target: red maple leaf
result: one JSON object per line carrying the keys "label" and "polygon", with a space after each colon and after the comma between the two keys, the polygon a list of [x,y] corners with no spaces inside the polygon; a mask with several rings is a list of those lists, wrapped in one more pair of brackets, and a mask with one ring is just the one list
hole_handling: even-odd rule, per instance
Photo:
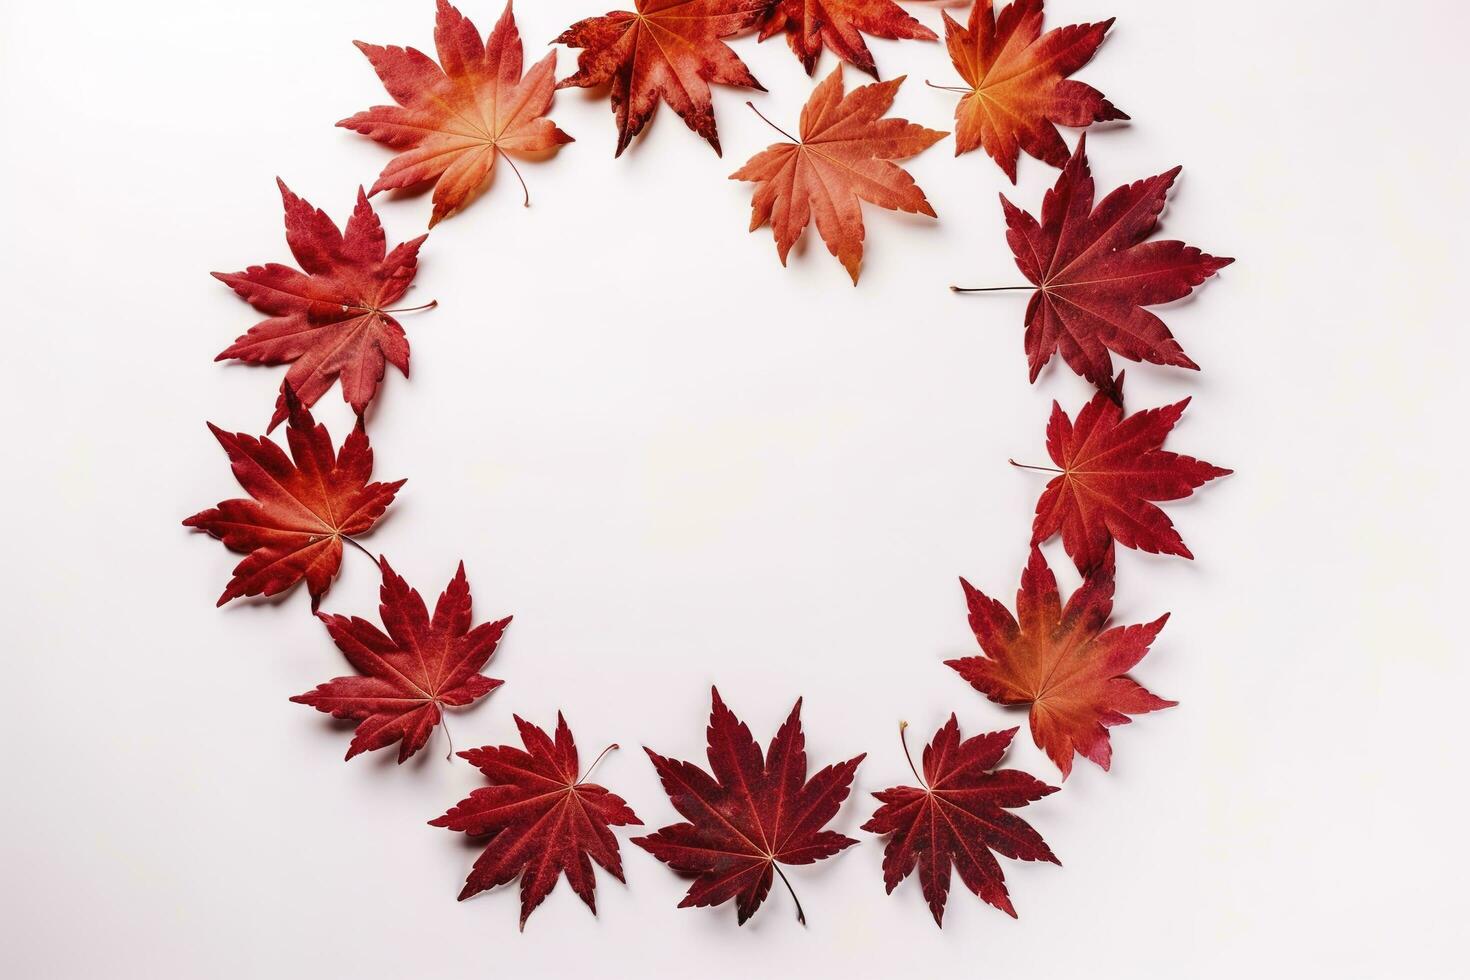
{"label": "red maple leaf", "polygon": [[184,525],[208,532],[234,551],[245,554],[217,604],[242,596],[275,595],[305,579],[314,609],[340,566],[344,538],[366,533],[375,525],[404,482],[369,483],[374,455],[360,421],[336,453],[325,426],[318,425],[289,387],[283,392],[290,421],[286,432],[290,457],[269,438],[227,433],[211,423],[209,427],[226,452],[237,480],[253,499],[233,498],[184,520]]}
{"label": "red maple leaf", "polygon": [[1234,259],[1214,257],[1176,240],[1145,241],[1153,232],[1179,168],[1115,189],[1094,208],[1094,184],[1085,156],[1085,135],[1052,189],[1044,196],[1041,222],[1001,197],[1008,227],[1007,238],[1021,272],[1036,286],[1025,316],[1025,345],[1032,383],[1057,351],[1074,371],[1116,398],[1110,351],[1131,360],[1198,370],[1164,323],[1144,307],[1180,300]]}
{"label": "red maple leaf", "polygon": [[890,0],[771,0],[760,24],[760,40],[764,41],[778,33],[785,33],[790,47],[809,75],[813,74],[824,45],[841,59],[874,77],[878,77],[875,62],[863,39],[862,34],[889,39],[937,40],[937,35]]}
{"label": "red maple leaf", "polygon": [[241,273],[212,273],[267,317],[218,355],[216,360],[237,359],[256,364],[290,365],[268,431],[287,417],[286,391],[289,387],[309,408],[340,378],[344,398],[361,417],[376,394],[388,361],[407,376],[410,350],[404,331],[387,307],[403,296],[415,276],[418,251],[426,235],[401,244],[388,253],[381,223],[360,187],[356,206],[343,233],[328,216],[291,192],[278,178],[284,205],[287,242],[302,271],[277,263],[250,267]]}
{"label": "red maple leaf", "polygon": [[434,183],[431,228],[469,203],[490,182],[496,160],[502,156],[515,171],[511,155],[544,155],[573,140],[545,116],[554,95],[555,51],[545,56],[522,78],[523,50],[510,2],[483,44],[473,23],[445,0],[438,0],[435,35],[439,64],[416,49],[354,42],[370,62],[397,106],[376,106],[336,123],[400,151],[385,167],[369,193]]}
{"label": "red maple leaf", "polygon": [[[666,758],[645,747],[674,808],[690,822],[674,824],[632,841],[684,876],[695,878],[679,908],[714,906],[736,899],[738,922],[743,925],[765,900],[775,873],[791,888],[778,863],[805,865],[831,856],[858,841],[823,828],[838,812],[864,754],[821,770],[808,780],[799,699],[763,756],[748,727],[737,719],[712,688],[713,705],[707,735],[711,774],[691,763]],[[797,900],[797,917],[804,923],[804,914]]]}
{"label": "red maple leaf", "polygon": [[[1055,401],[1047,429],[1047,449],[1060,474],[1049,481],[1038,501],[1031,542],[1037,545],[1060,531],[1065,551],[1083,573],[1103,562],[1111,542],[1150,553],[1194,558],[1165,512],[1151,502],[1185,498],[1204,483],[1233,472],[1193,458],[1162,450],[1162,444],[1189,404],[1189,397],[1175,404],[1124,416],[1122,407],[1105,392],[1099,392],[1081,411],[1074,423]],[[1119,375],[1115,391],[1121,396],[1123,376]]]}
{"label": "red maple leaf", "polygon": [[900,118],[884,117],[905,77],[858,87],[844,96],[841,66],[814,89],[801,114],[799,142],[774,125],[790,142],[774,144],[754,156],[730,178],[757,183],[752,199],[751,232],[769,222],[783,266],[793,245],[813,219],[830,252],[845,266],[854,284],[858,282],[865,235],[861,205],[864,200],[884,208],[935,217],[935,211],[909,173],[891,161],[913,157],[947,135]]}
{"label": "red maple leaf", "polygon": [[381,559],[380,617],[388,633],[362,618],[318,613],[332,638],[358,675],[336,678],[290,700],[335,716],[359,722],[345,758],[400,743],[398,760],[400,764],[424,747],[447,706],[462,707],[477,701],[504,683],[479,673],[494,653],[510,617],[471,628],[472,601],[462,562],[430,615],[422,596],[393,571],[385,559]]}
{"label": "red maple leaf", "polygon": [[559,82],[557,88],[611,86],[610,99],[619,134],[615,156],[619,156],[647,124],[661,100],[674,109],[690,129],[707,140],[719,155],[721,151],[709,88],[713,83],[764,90],[742,61],[721,39],[751,28],[764,11],[768,0],[635,0],[635,11],[615,11],[576,22],[552,42],[581,49],[577,72]]}
{"label": "red maple leaf", "polygon": [[986,902],[1015,917],[1002,870],[991,851],[1016,859],[1061,864],[1035,829],[1006,809],[1023,807],[1058,790],[1023,772],[1011,769],[993,770],[1012,741],[1016,728],[962,739],[953,713],[922,752],[923,777],[914,768],[904,733],[906,722],[900,728],[904,752],[921,787],[900,786],[872,794],[882,804],[861,829],[875,834],[891,835],[885,849],[883,866],[886,889],[889,894],[918,867],[920,885],[937,925],[941,926],[953,868],[958,869],[963,885]]}
{"label": "red maple leaf", "polygon": [[559,711],[555,742],[537,726],[515,716],[525,750],[507,745],[474,749],[458,753],[491,780],[492,785],[478,790],[429,824],[474,836],[491,836],[458,897],[460,901],[521,876],[521,928],[564,873],[575,892],[596,915],[593,860],[623,882],[619,846],[609,827],[642,824],[622,798],[580,776],[577,750],[570,730]]}
{"label": "red maple leaf", "polygon": [[966,29],[944,12],[946,43],[954,67],[970,88],[952,89],[963,94],[956,108],[956,156],[982,146],[1013,182],[1017,179],[1016,166],[1020,150],[1057,168],[1068,159],[1067,147],[1055,126],[1088,127],[1092,122],[1129,119],[1094,88],[1066,77],[1086,64],[1103,41],[1114,20],[1056,28],[1042,36],[1043,0],[1016,0],[995,16],[993,0],[976,0]]}
{"label": "red maple leaf", "polygon": [[946,661],[970,684],[997,704],[1029,705],[1033,738],[1067,778],[1076,753],[1108,770],[1112,756],[1108,727],[1129,723],[1129,716],[1175,706],[1176,702],[1159,698],[1125,675],[1139,663],[1168,619],[1168,613],[1146,625],[1107,628],[1115,586],[1112,549],[1062,607],[1055,577],[1038,548],[1033,546],[1016,601],[1017,619],[1001,603],[982,594],[962,578],[972,629],[985,655]]}

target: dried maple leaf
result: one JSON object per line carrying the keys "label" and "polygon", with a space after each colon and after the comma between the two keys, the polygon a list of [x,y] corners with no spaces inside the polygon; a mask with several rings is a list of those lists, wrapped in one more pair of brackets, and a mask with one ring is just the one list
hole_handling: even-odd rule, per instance
{"label": "dried maple leaf", "polygon": [[1021,272],[1037,286],[1026,311],[1025,345],[1032,382],[1057,351],[1074,371],[1114,397],[1110,350],[1130,360],[1198,369],[1160,319],[1142,307],[1180,300],[1234,259],[1211,256],[1178,240],[1144,241],[1153,232],[1179,168],[1114,190],[1094,208],[1094,183],[1085,157],[1085,135],[1053,188],[1044,196],[1041,222],[1001,197],[1008,226],[1007,238]]}
{"label": "dried maple leaf", "polygon": [[307,407],[312,405],[340,378],[344,398],[360,417],[376,395],[387,361],[407,375],[410,349],[403,330],[387,308],[404,295],[415,275],[418,250],[426,235],[401,244],[388,253],[382,225],[362,190],[344,233],[327,215],[299,197],[278,179],[284,206],[287,244],[303,271],[277,263],[249,267],[241,273],[212,273],[252,306],[268,316],[216,357],[270,365],[290,364],[269,429],[273,429],[288,416],[286,393],[289,388]]}
{"label": "dried maple leaf", "polygon": [[345,759],[400,742],[398,762],[403,763],[426,744],[446,706],[467,706],[503,684],[479,673],[493,655],[510,617],[471,628],[473,603],[462,563],[439,599],[431,617],[422,597],[381,558],[380,616],[387,633],[362,618],[319,614],[331,637],[358,674],[334,679],[290,700],[338,717],[359,721]]}
{"label": "dried maple leaf", "polygon": [[512,746],[484,747],[458,753],[478,768],[494,785],[478,790],[429,824],[474,836],[491,836],[458,897],[462,900],[521,876],[521,929],[533,911],[552,890],[563,873],[575,892],[596,915],[593,860],[623,882],[619,846],[609,827],[642,824],[622,798],[580,777],[577,751],[572,734],[559,711],[554,743],[544,730],[515,716],[525,750]]}
{"label": "dried maple leaf", "polygon": [[752,202],[751,232],[769,221],[783,266],[791,248],[812,219],[831,253],[839,259],[856,285],[863,251],[864,230],[860,202],[864,200],[887,209],[936,216],[923,192],[905,170],[890,161],[912,157],[947,135],[898,118],[883,118],[905,77],[858,87],[844,97],[841,66],[816,87],[801,113],[799,142],[772,124],[792,142],[774,144],[753,157],[730,178],[757,183]]}
{"label": "dried maple leaf", "polygon": [[[791,887],[778,864],[805,865],[831,856],[858,841],[822,828],[837,814],[863,755],[823,769],[807,780],[807,763],[800,720],[800,698],[770,743],[764,758],[748,727],[727,708],[716,690],[712,690],[712,712],[707,734],[709,764],[714,776],[692,763],[666,758],[645,747],[674,808],[690,822],[671,825],[633,841],[682,875],[695,878],[679,908],[714,906],[735,899],[739,924],[744,924],[764,901],[773,880],[773,870]],[[798,920],[806,922],[797,900]]]}
{"label": "dried maple leaf", "polygon": [[778,33],[785,33],[790,48],[811,76],[824,46],[844,61],[876,78],[877,72],[873,58],[863,39],[863,34],[889,39],[937,40],[937,35],[907,13],[892,0],[771,0],[760,24],[760,40],[764,41]]}
{"label": "dried maple leaf", "polygon": [[1041,35],[1043,0],[1017,0],[995,15],[992,0],[976,0],[966,29],[944,13],[947,46],[953,65],[970,89],[949,89],[964,93],[956,107],[956,156],[982,146],[1014,183],[1019,150],[1055,167],[1062,167],[1068,157],[1067,148],[1055,125],[1082,128],[1098,121],[1129,119],[1095,89],[1066,77],[1089,62],[1114,21],[1062,27]]}
{"label": "dried maple leaf", "polygon": [[235,477],[253,499],[233,498],[184,520],[184,525],[208,532],[233,551],[245,554],[217,604],[242,596],[275,595],[305,579],[314,609],[340,566],[344,538],[365,533],[374,526],[405,481],[369,483],[374,455],[360,421],[336,453],[328,433],[287,387],[284,394],[289,418],[287,433],[290,457],[270,438],[228,433],[209,423],[209,427],[227,453]]}
{"label": "dried maple leaf", "polygon": [[[1065,551],[1084,574],[1107,556],[1110,542],[1151,553],[1193,557],[1167,515],[1152,502],[1185,498],[1204,483],[1233,472],[1193,458],[1160,449],[1191,399],[1124,417],[1122,407],[1101,391],[1080,412],[1074,424],[1055,401],[1047,429],[1047,451],[1059,470],[1043,467],[1024,467],[1058,472],[1040,495],[1033,524],[1032,544],[1040,543],[1060,531]],[[1122,374],[1115,387],[1121,394]]]}
{"label": "dried maple leaf", "polygon": [[503,156],[520,178],[510,154],[546,154],[574,140],[545,116],[554,95],[555,51],[538,62],[522,78],[523,48],[509,2],[484,44],[473,23],[445,0],[438,0],[435,35],[439,64],[416,49],[354,42],[370,62],[397,106],[375,106],[338,123],[401,152],[385,166],[370,193],[434,182],[431,228],[469,203],[491,179],[496,159]]}
{"label": "dried maple leaf", "polygon": [[889,837],[882,866],[888,894],[918,867],[921,888],[936,922],[941,926],[953,868],[957,868],[965,886],[984,901],[1015,917],[1016,913],[1007,892],[1003,872],[991,851],[1019,860],[1060,863],[1035,829],[1006,809],[1022,807],[1057,791],[1026,773],[1010,769],[994,770],[1013,738],[1016,728],[961,740],[956,717],[952,714],[922,753],[923,776],[914,768],[901,725],[904,753],[921,787],[900,786],[872,794],[882,804],[861,829]]}
{"label": "dried maple leaf", "polygon": [[619,156],[648,123],[660,100],[671,106],[691,130],[708,141],[717,154],[721,153],[709,87],[713,83],[764,90],[742,61],[721,39],[751,28],[767,6],[767,0],[636,0],[634,11],[615,11],[576,22],[552,42],[580,49],[577,72],[559,82],[557,88],[611,86],[610,99],[619,134],[615,156]]}
{"label": "dried maple leaf", "polygon": [[1030,725],[1034,740],[1058,766],[1064,778],[1069,775],[1074,754],[1083,755],[1107,771],[1112,757],[1108,727],[1129,723],[1129,716],[1175,706],[1177,702],[1162,700],[1125,675],[1140,662],[1168,618],[1168,613],[1147,625],[1105,628],[1112,609],[1114,570],[1111,550],[1062,607],[1055,578],[1039,549],[1033,546],[1016,600],[1017,616],[961,579],[969,609],[969,623],[985,655],[946,661],[970,684],[997,704],[1030,705]]}

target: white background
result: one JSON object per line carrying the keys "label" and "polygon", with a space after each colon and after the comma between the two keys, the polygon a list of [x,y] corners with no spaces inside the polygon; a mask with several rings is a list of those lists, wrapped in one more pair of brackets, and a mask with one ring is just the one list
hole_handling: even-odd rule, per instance
{"label": "white background", "polygon": [[[1466,210],[1463,41],[1470,19],[1457,4],[1054,2],[1049,25],[1119,16],[1096,61],[1081,73],[1136,120],[1089,137],[1100,189],[1184,163],[1164,231],[1239,262],[1164,317],[1204,372],[1130,367],[1131,407],[1195,396],[1170,445],[1239,471],[1170,510],[1199,561],[1121,554],[1118,621],[1175,614],[1136,677],[1182,706],[1116,730],[1113,773],[1081,763],[1063,791],[1026,811],[1066,866],[1006,864],[1018,922],[953,887],[943,932],[934,928],[913,879],[885,897],[875,840],[792,874],[812,923],[802,930],[780,886],[744,930],[731,909],[675,910],[684,885],[643,851],[624,843],[627,887],[599,873],[597,919],[561,884],[518,936],[516,888],[454,902],[476,849],[426,824],[479,781],[441,740],[402,768],[385,752],[343,764],[347,732],[287,698],[345,670],[300,590],[279,603],[213,604],[237,557],[178,521],[238,491],[204,421],[261,432],[282,371],[210,362],[255,316],[207,272],[286,258],[275,175],[341,220],[390,153],[331,123],[386,97],[351,39],[429,46],[431,2],[79,3],[6,3],[0,20],[5,351],[5,780],[0,965],[8,976],[968,975],[1027,976],[1449,975],[1465,910],[1463,553]],[[1051,398],[1076,409],[1088,389],[1057,365],[1028,386],[1020,332],[1025,296],[954,297],[946,285],[1016,283],[995,193],[1012,190],[989,159],[942,143],[909,163],[941,220],[866,211],[869,243],[859,288],[811,237],[783,271],[766,230],[747,236],[749,188],[724,177],[774,136],[731,89],[716,92],[723,161],[666,109],[620,161],[605,96],[561,92],[552,116],[578,140],[549,163],[524,165],[533,207],[506,172],[472,208],[432,232],[412,298],[441,306],[404,319],[413,347],[413,380],[391,374],[369,422],[381,477],[411,479],[370,545],[433,595],[464,558],[480,616],[516,616],[490,671],[506,686],[451,722],[458,747],[512,740],[512,711],[546,725],[565,709],[587,759],[620,741],[596,773],[654,828],[674,818],[638,745],[699,760],[712,681],[764,741],[800,693],[813,763],[870,753],[836,826],[857,836],[875,789],[910,780],[896,736],[900,717],[923,739],[954,709],[967,733],[1025,722],[973,693],[941,660],[973,651],[956,576],[1006,599],[1015,593],[1039,477],[1006,466],[1008,455],[1039,462]],[[873,42],[884,74],[911,73],[895,112],[946,129],[954,99],[919,83],[954,79],[940,45]],[[811,85],[783,43],[733,42],[772,94],[754,96],[769,117],[792,125]],[[559,0],[518,10],[529,51],[609,0]],[[375,570],[350,552],[325,608],[374,615]],[[426,196],[378,201],[392,242],[421,232],[430,210]],[[1013,199],[1033,210],[1056,172],[1024,157]],[[1054,783],[1058,775],[1023,733],[1010,761]],[[319,411],[340,439],[350,417],[334,388]],[[488,31],[499,3],[469,0],[464,11]]]}

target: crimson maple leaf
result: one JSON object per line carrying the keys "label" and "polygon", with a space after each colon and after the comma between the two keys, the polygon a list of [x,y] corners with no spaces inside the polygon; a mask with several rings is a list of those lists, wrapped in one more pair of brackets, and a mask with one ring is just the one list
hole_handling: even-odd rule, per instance
{"label": "crimson maple leaf", "polygon": [[1152,694],[1125,674],[1139,663],[1168,619],[1168,613],[1145,625],[1107,628],[1115,588],[1112,549],[1062,607],[1056,579],[1039,549],[1033,546],[1016,601],[1017,616],[961,579],[969,610],[969,623],[985,655],[946,661],[970,684],[997,704],[1030,706],[1030,725],[1034,739],[1067,778],[1075,753],[1089,759],[1106,771],[1110,767],[1111,749],[1108,727],[1129,723],[1130,716],[1176,705]]}
{"label": "crimson maple leaf", "polygon": [[624,800],[599,785],[583,782],[573,735],[559,711],[554,743],[542,729],[515,716],[525,751],[513,746],[485,747],[459,752],[494,784],[478,790],[429,824],[474,836],[491,836],[458,897],[460,901],[521,876],[521,928],[563,874],[575,892],[596,915],[593,860],[620,881],[624,880],[618,843],[609,827],[642,824]]}
{"label": "crimson maple leaf", "polygon": [[886,890],[889,894],[918,867],[921,889],[937,924],[941,926],[953,868],[957,868],[964,885],[981,899],[1015,917],[1002,870],[991,851],[1019,860],[1060,863],[1040,835],[1027,823],[1006,810],[1025,806],[1058,790],[1023,772],[1010,769],[993,770],[1012,741],[1016,728],[972,737],[962,741],[954,713],[922,751],[923,774],[920,778],[907,749],[905,723],[900,728],[904,751],[920,787],[903,786],[872,793],[882,804],[861,829],[878,835],[891,835],[885,849],[883,867]]}
{"label": "crimson maple leaf", "polygon": [[268,431],[287,418],[286,392],[289,387],[309,408],[340,378],[344,398],[361,417],[375,396],[385,371],[385,361],[408,374],[409,345],[404,332],[388,307],[404,295],[415,275],[418,250],[427,237],[422,235],[387,251],[383,227],[362,189],[344,233],[327,215],[293,193],[278,179],[284,206],[287,244],[303,271],[277,263],[249,267],[241,273],[212,273],[267,317],[215,357],[269,365],[290,364]]}
{"label": "crimson maple leaf", "polygon": [[1085,157],[1085,135],[1052,189],[1044,196],[1041,222],[1001,197],[1008,227],[1007,238],[1021,272],[1038,288],[1032,295],[1025,315],[1025,345],[1032,383],[1057,351],[1074,371],[1116,398],[1110,351],[1130,360],[1199,370],[1163,322],[1143,307],[1179,300],[1234,259],[1215,257],[1177,240],[1145,241],[1155,229],[1167,195],[1181,168],[1115,189],[1094,208],[1094,183]]}
{"label": "crimson maple leaf", "polygon": [[[831,856],[858,841],[823,828],[838,812],[864,754],[821,770],[808,780],[799,698],[763,756],[748,727],[738,720],[712,688],[712,713],[707,733],[710,773],[691,763],[667,758],[645,747],[674,808],[688,820],[632,840],[683,876],[695,878],[679,908],[714,906],[735,899],[738,922],[743,925],[765,900],[775,873],[791,888],[778,863],[803,866]],[[797,917],[804,923],[804,914],[797,900]]]}
{"label": "crimson maple leaf", "polygon": [[815,88],[802,112],[800,122],[801,140],[774,144],[752,157],[731,179],[755,182],[750,231],[770,222],[782,265],[793,245],[813,219],[831,254],[838,258],[857,284],[865,234],[860,205],[863,199],[884,208],[936,217],[932,206],[907,171],[891,162],[916,155],[946,135],[899,118],[883,118],[905,77],[858,87],[844,96],[841,66]]}
{"label": "crimson maple leaf", "polygon": [[245,555],[216,604],[242,596],[275,595],[305,579],[314,609],[340,566],[344,538],[366,533],[375,525],[404,482],[369,483],[374,457],[361,421],[335,453],[326,427],[316,423],[288,386],[284,392],[289,420],[286,435],[291,457],[269,438],[227,433],[211,423],[209,427],[227,453],[235,477],[253,499],[233,498],[184,520],[184,525],[208,532],[231,550]]}
{"label": "crimson maple leaf", "polygon": [[956,107],[956,156],[982,146],[1015,184],[1019,150],[1057,168],[1067,162],[1068,150],[1056,126],[1088,127],[1092,122],[1129,119],[1094,88],[1066,77],[1086,65],[1102,42],[1114,20],[1057,28],[1042,35],[1043,0],[1016,0],[995,16],[993,0],[976,0],[966,29],[944,12],[946,43],[954,67],[970,88],[952,89],[964,94]]}
{"label": "crimson maple leaf", "polygon": [[610,99],[618,130],[617,157],[643,129],[662,100],[676,111],[692,131],[706,139],[719,155],[721,151],[709,88],[713,83],[764,90],[737,55],[721,39],[751,28],[764,11],[768,0],[635,0],[635,11],[615,11],[575,23],[552,42],[584,49],[578,56],[578,71],[558,83],[557,88],[611,86]]}
{"label": "crimson maple leaf", "polygon": [[890,0],[771,0],[760,24],[759,40],[764,41],[779,33],[785,33],[790,47],[809,75],[813,74],[824,45],[840,58],[877,79],[878,75],[873,58],[863,39],[863,34],[889,39],[937,40],[937,35]]}
{"label": "crimson maple leaf", "polygon": [[504,683],[479,673],[494,653],[510,617],[471,628],[473,603],[462,563],[437,602],[431,618],[422,596],[391,568],[385,558],[381,560],[380,616],[387,633],[362,618],[319,614],[331,637],[358,675],[336,678],[290,700],[335,716],[359,722],[345,758],[400,743],[398,760],[400,764],[424,747],[447,706],[462,707],[477,701]]}
{"label": "crimson maple leaf", "polygon": [[[1189,397],[1175,404],[1124,416],[1122,407],[1101,391],[1079,412],[1075,424],[1055,401],[1047,428],[1047,449],[1059,475],[1051,479],[1038,500],[1031,543],[1037,544],[1060,532],[1064,549],[1084,574],[1105,559],[1111,542],[1150,553],[1193,557],[1169,518],[1154,502],[1185,498],[1204,483],[1233,472],[1193,458],[1162,450],[1161,446],[1189,403]],[[1121,395],[1123,377],[1120,373],[1115,390]]]}
{"label": "crimson maple leaf", "polygon": [[547,55],[522,77],[523,49],[510,2],[483,44],[473,23],[445,0],[438,0],[435,35],[439,64],[417,49],[353,42],[365,54],[397,106],[376,106],[336,123],[400,151],[385,167],[369,193],[434,182],[431,228],[469,203],[491,180],[496,159],[503,156],[515,171],[511,155],[544,154],[574,140],[545,116],[554,95],[555,51]]}

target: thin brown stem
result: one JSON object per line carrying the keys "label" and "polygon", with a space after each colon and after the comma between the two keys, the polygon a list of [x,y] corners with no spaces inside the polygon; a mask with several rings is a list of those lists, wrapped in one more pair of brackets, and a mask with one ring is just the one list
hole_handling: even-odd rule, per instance
{"label": "thin brown stem", "polygon": [[778,126],[757,109],[752,102],[748,101],[745,103],[759,117],[779,133],[794,143],[800,143],[800,141]]}
{"label": "thin brown stem", "polygon": [[446,755],[446,761],[453,761],[455,753],[452,737],[447,721],[447,714],[441,706],[440,711],[440,724],[444,732],[448,746],[448,751]]}
{"label": "thin brown stem", "polygon": [[1002,291],[1034,290],[1037,287],[1028,285],[1024,286],[984,287],[961,287],[952,285],[949,287],[952,292],[961,293],[995,292]]}
{"label": "thin brown stem", "polygon": [[804,926],[807,924],[801,904],[791,884],[778,864],[773,860],[772,864],[777,874],[786,886],[796,905],[797,915],[798,921]]}
{"label": "thin brown stem", "polygon": [[599,763],[610,751],[618,749],[619,745],[616,743],[612,743],[603,750],[581,776],[574,785],[579,785],[588,778]]}
{"label": "thin brown stem", "polygon": [[525,181],[519,170],[510,156],[497,146],[496,151],[506,162],[515,174],[522,187],[524,196],[523,207],[529,207],[529,192]]}
{"label": "thin brown stem", "polygon": [[381,559],[375,555],[351,537],[345,534],[338,536],[343,540],[368,557],[381,569]]}
{"label": "thin brown stem", "polygon": [[935,89],[963,94],[970,94],[974,91],[973,89],[954,86],[939,85],[932,82],[926,79],[925,85]]}
{"label": "thin brown stem", "polygon": [[432,300],[427,303],[414,307],[390,309],[379,311],[383,313],[399,313],[414,312],[436,308],[437,306],[437,300]]}
{"label": "thin brown stem", "polygon": [[1009,464],[1018,468],[1055,473],[1061,474],[1065,471],[1052,467],[1023,464],[1018,462],[1013,459],[1008,459]]}
{"label": "thin brown stem", "polygon": [[341,309],[344,313],[354,310],[364,313],[389,314],[412,312],[430,309],[437,307],[437,300],[433,300],[419,306],[407,308],[385,309],[358,305],[342,304]]}
{"label": "thin brown stem", "polygon": [[916,768],[908,747],[906,739],[906,730],[908,726],[908,721],[901,721],[899,726],[901,742],[906,758],[916,780],[927,790],[928,788],[927,784]]}

